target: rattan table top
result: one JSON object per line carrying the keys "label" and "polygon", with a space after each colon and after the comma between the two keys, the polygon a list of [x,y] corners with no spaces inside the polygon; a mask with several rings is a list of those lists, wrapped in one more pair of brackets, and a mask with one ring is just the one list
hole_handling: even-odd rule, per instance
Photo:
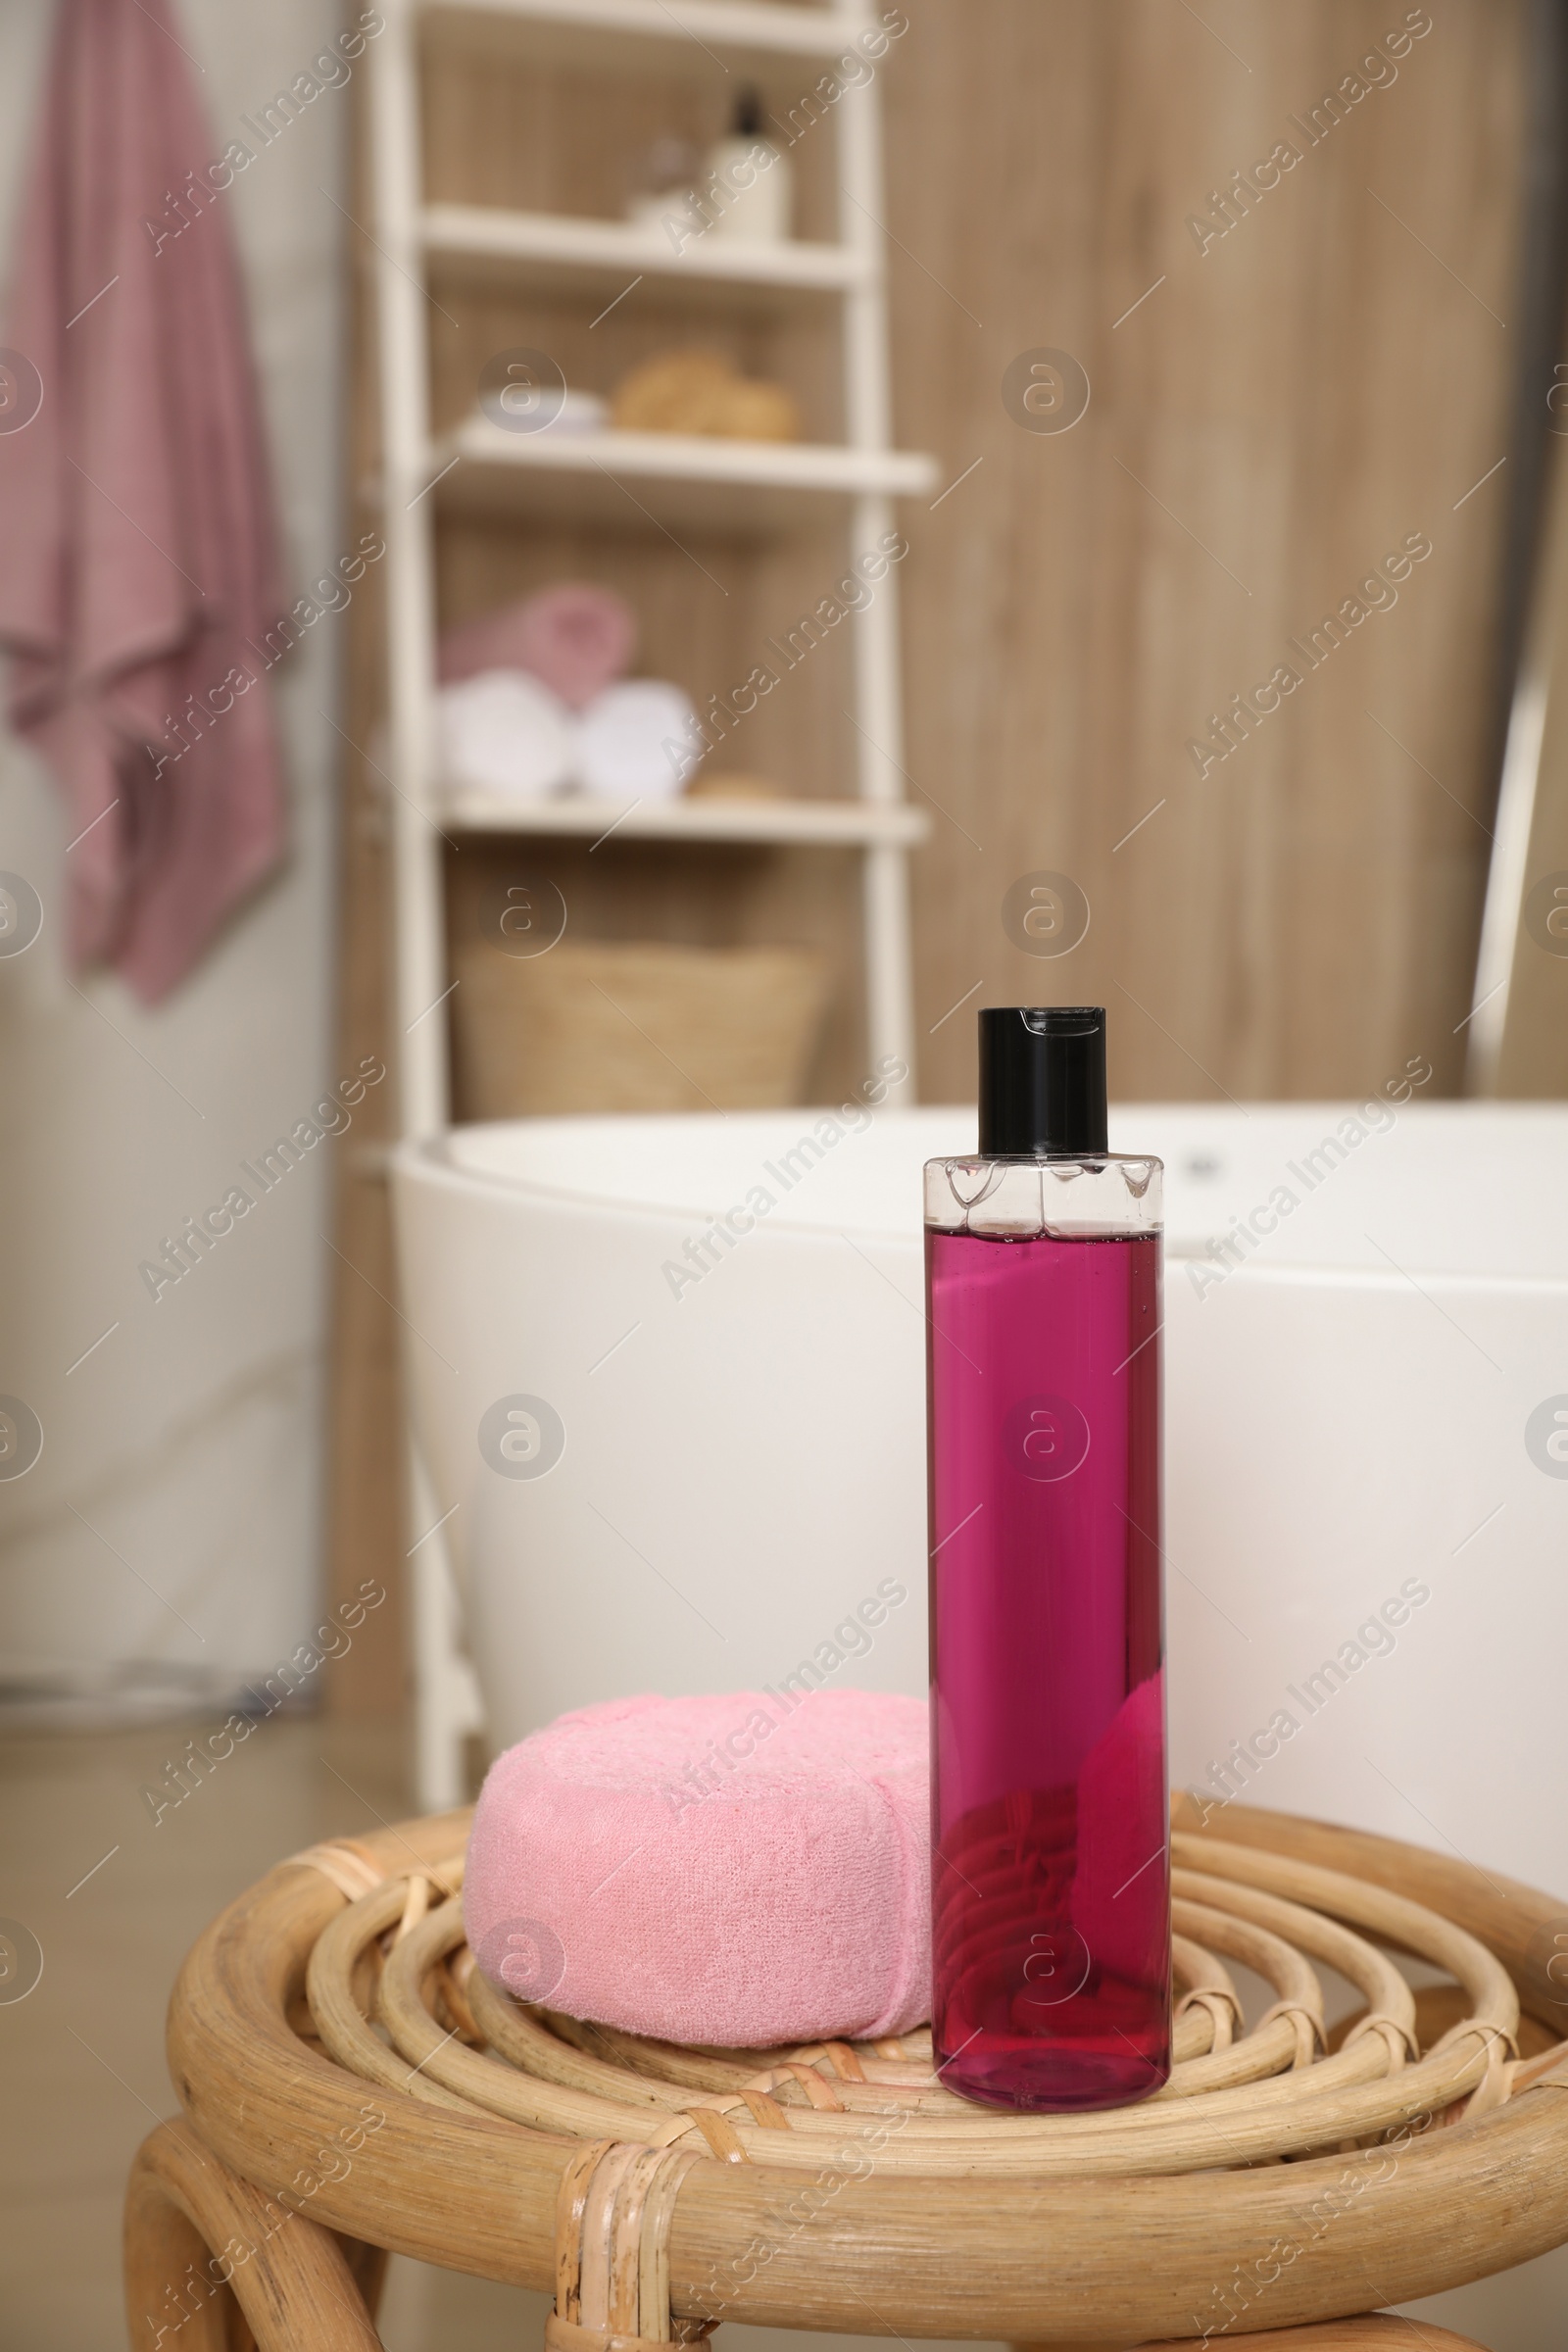
{"label": "rattan table top", "polygon": [[[562,2325],[652,2341],[722,2319],[880,2332],[1111,2342],[1326,2319],[1398,2302],[1525,2259],[1568,2237],[1568,1988],[1548,1974],[1568,1906],[1418,1847],[1233,1806],[1209,1829],[1175,1832],[1176,2066],[1166,2089],[1137,2106],[1073,2116],[1019,2116],[968,2105],[933,2075],[929,2035],[754,2052],[659,2044],[515,2002],[475,1971],[460,1897],[466,1813],[292,1856],[213,1925],[188,1961],[170,2013],[174,2079],[199,2132],[239,2174],[338,2231],[492,2278],[555,2289]],[[1356,1987],[1361,2007],[1329,2032],[1325,1971]],[[1232,1971],[1241,1966],[1270,1985],[1273,2003],[1249,2024]],[[1412,1993],[1396,1953],[1440,1980]]]}

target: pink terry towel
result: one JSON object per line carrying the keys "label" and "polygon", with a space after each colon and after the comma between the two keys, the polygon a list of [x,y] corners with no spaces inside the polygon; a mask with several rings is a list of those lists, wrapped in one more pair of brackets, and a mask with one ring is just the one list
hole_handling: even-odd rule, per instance
{"label": "pink terry towel", "polygon": [[75,960],[112,959],[144,1000],[157,1001],[186,973],[227,913],[278,861],[284,842],[283,794],[268,669],[282,644],[264,642],[281,612],[270,480],[224,194],[217,142],[205,122],[166,0],[62,0],[6,330],[17,420],[42,379],[37,414],[0,433],[0,639],[12,649],[11,719],[51,763],[69,804],[70,945]]}
{"label": "pink terry towel", "polygon": [[613,591],[588,583],[564,583],[458,625],[444,633],[439,652],[439,678],[446,685],[494,669],[522,669],[539,679],[571,709],[580,710],[627,670],[636,649],[637,625],[631,607]]}
{"label": "pink terry towel", "polygon": [[745,2046],[900,2034],[930,2015],[928,1715],[918,1699],[852,1690],[819,1690],[805,1696],[761,1692],[612,1701],[566,1715],[501,1755],[488,1774],[475,1813],[463,1896],[469,1942],[485,1975],[520,1998],[658,2038]]}

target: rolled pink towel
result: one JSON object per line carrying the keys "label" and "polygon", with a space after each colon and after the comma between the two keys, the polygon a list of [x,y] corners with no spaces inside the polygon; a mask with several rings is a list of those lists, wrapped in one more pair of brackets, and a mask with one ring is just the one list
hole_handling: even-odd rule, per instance
{"label": "rolled pink towel", "polygon": [[930,2014],[927,1709],[913,1697],[829,1690],[793,1697],[766,1692],[616,1700],[569,1714],[502,1754],[489,1772],[474,1814],[464,1895],[468,1939],[484,1974],[518,1997],[657,2038],[739,2046],[901,2034]]}
{"label": "rolled pink towel", "polygon": [[542,681],[570,709],[579,710],[627,671],[636,650],[637,622],[631,607],[612,590],[588,583],[568,583],[552,587],[526,599],[498,609],[446,631],[440,642],[438,668],[440,683],[451,684],[487,670],[522,669]]}

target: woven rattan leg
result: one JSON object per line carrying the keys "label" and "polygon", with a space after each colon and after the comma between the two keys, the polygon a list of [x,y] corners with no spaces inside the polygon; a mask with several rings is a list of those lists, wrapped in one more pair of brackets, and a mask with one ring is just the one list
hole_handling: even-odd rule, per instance
{"label": "woven rattan leg", "polygon": [[546,2352],[663,2352],[672,2343],[699,2345],[711,2331],[711,2323],[675,2318],[670,2311],[667,2243],[679,2184],[694,2165],[712,2160],[683,2147],[604,2140],[583,2145],[564,2175],[558,2201],[556,2238],[556,2306],[545,2327]]}
{"label": "woven rattan leg", "polygon": [[127,2315],[132,2352],[156,2352],[165,2345],[186,2352],[379,2352],[379,2341],[345,2253],[333,2234],[301,2214],[277,2204],[228,2170],[184,2122],[160,2126],[143,2144],[132,2167],[125,2207],[124,2253]]}

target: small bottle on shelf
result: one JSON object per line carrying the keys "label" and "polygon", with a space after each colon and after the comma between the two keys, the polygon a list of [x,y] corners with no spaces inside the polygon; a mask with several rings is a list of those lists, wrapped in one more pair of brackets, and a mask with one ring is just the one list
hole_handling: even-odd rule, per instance
{"label": "small bottle on shelf", "polygon": [[738,94],[731,131],[709,152],[707,182],[700,194],[715,234],[758,242],[780,242],[791,237],[793,175],[791,163],[763,130],[763,117],[760,93],[749,85]]}

